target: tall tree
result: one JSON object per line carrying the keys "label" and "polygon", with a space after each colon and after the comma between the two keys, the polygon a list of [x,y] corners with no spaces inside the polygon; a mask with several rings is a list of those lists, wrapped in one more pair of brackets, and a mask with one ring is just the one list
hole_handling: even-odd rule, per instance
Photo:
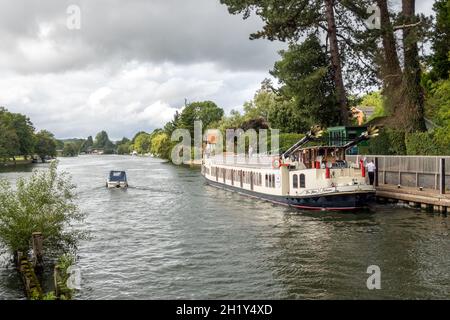
{"label": "tall tree", "polygon": [[341,122],[346,125],[349,124],[349,117],[348,104],[346,92],[344,85],[342,70],[342,65],[341,56],[338,43],[336,22],[335,18],[334,9],[335,0],[325,0],[326,13],[327,25],[327,35],[329,39],[330,43],[330,50],[331,60],[333,72],[334,81],[336,88],[336,95],[340,106]]}
{"label": "tall tree", "polygon": [[203,127],[205,129],[211,124],[218,121],[223,117],[224,113],[223,109],[219,108],[214,102],[210,101],[204,101],[202,102],[194,102],[187,105],[180,115],[179,122],[179,128],[189,129],[193,138],[194,134],[194,121],[202,121]]}
{"label": "tall tree", "polygon": [[436,14],[436,22],[433,33],[432,44],[433,53],[431,60],[432,71],[431,73],[434,80],[444,79],[445,80],[449,78],[450,74],[450,0],[437,0],[434,4],[433,9]]}
{"label": "tall tree", "polygon": [[[300,44],[291,44],[288,49],[280,52],[282,59],[275,63],[274,69],[271,73],[274,77],[278,78],[281,85],[280,91],[281,95],[294,102],[299,114],[299,118],[305,119],[298,124],[299,128],[291,132],[298,132],[300,130],[315,124],[326,126],[338,124],[344,115],[339,113],[340,105],[336,100],[336,91],[333,80],[334,79],[333,70],[325,47],[321,45],[320,41],[317,35],[311,34]],[[306,123],[306,127],[301,125]]]}
{"label": "tall tree", "polygon": [[[253,11],[262,18],[265,24],[262,30],[251,35],[251,39],[266,38],[270,40],[291,41],[298,42],[303,36],[315,33],[319,30],[325,33],[326,41],[337,99],[340,109],[340,117],[343,124],[349,124],[349,110],[346,85],[344,81],[344,72],[354,75],[359,79],[373,81],[373,70],[369,68],[362,70],[361,65],[368,66],[366,58],[370,52],[360,33],[363,28],[363,22],[366,17],[361,16],[361,12],[367,13],[361,8],[367,8],[367,0],[346,1],[324,0],[243,0],[220,0],[227,5],[230,13],[234,14],[243,13],[244,19],[249,17]],[[347,83],[356,83],[349,75]],[[347,68],[342,68],[345,63]]]}
{"label": "tall tree", "polygon": [[14,113],[8,112],[8,110],[0,106],[0,121],[3,125],[5,127],[13,131],[17,137],[18,142],[18,146],[14,151],[15,153],[12,157],[19,155],[27,156],[32,154],[34,146],[34,128],[29,118],[24,115],[18,113]]}
{"label": "tall tree", "polygon": [[405,130],[406,132],[425,131],[426,129],[424,117],[424,92],[421,83],[421,69],[419,57],[418,42],[418,18],[415,12],[415,0],[402,0],[402,20],[404,24],[401,27],[403,31],[403,45],[404,61],[403,84],[402,88],[404,103],[400,104],[395,111],[394,115],[396,119],[395,122],[399,124],[401,129]]}
{"label": "tall tree", "polygon": [[92,136],[89,136],[84,142],[81,147],[81,152],[87,152],[89,148],[93,147],[94,143]]}

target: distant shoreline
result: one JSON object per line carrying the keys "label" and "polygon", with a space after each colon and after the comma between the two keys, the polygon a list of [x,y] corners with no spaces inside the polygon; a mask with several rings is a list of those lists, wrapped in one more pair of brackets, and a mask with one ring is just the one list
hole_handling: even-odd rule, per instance
{"label": "distant shoreline", "polygon": [[0,161],[0,166],[3,167],[17,166],[22,165],[29,165],[33,163],[32,161],[34,161],[31,159],[29,160],[16,160],[16,162],[12,161],[8,161],[4,162]]}

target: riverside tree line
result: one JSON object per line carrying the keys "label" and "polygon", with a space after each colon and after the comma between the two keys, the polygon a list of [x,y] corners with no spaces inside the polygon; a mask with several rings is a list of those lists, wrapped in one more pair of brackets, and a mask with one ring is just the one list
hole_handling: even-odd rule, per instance
{"label": "riverside tree line", "polygon": [[[245,103],[242,112],[232,111],[228,116],[212,102],[194,102],[175,114],[172,121],[151,133],[141,133],[124,145],[141,153],[150,153],[165,158],[170,158],[170,151],[175,143],[170,140],[172,132],[177,128],[193,130],[193,120],[203,120],[203,128],[217,128],[223,131],[228,128],[256,129],[265,128],[275,128],[281,130],[281,149],[285,148],[312,125],[318,124],[324,127],[339,125],[356,125],[351,113],[352,107],[374,107],[376,112],[365,122],[384,128],[379,137],[370,142],[370,153],[393,155],[431,155],[450,154],[450,0],[436,0],[433,7],[434,17],[415,14],[415,0],[401,0],[401,6],[397,11],[388,0],[313,0],[273,0],[269,1],[251,0],[220,0],[228,9],[231,14],[242,14],[244,19],[256,14],[262,18],[264,25],[262,29],[250,35],[250,39],[280,40],[288,43],[287,49],[280,52],[280,58],[269,73],[279,82],[277,86],[265,79],[253,100]],[[378,5],[380,26],[373,28],[368,23],[373,13],[368,9],[374,4]]]}
{"label": "riverside tree line", "polygon": [[[135,151],[141,154],[150,154],[169,159],[172,148],[177,142],[170,141],[174,129],[188,129],[193,133],[194,120],[202,120],[203,128],[234,129],[262,129],[273,128],[281,130],[280,149],[285,149],[313,125],[328,127],[338,125],[356,125],[351,113],[352,107],[364,108],[369,107],[375,108],[375,113],[365,122],[383,127],[380,136],[370,142],[370,153],[393,155],[429,155],[450,154],[450,0],[436,0],[433,7],[434,17],[415,14],[415,0],[402,0],[399,9],[395,9],[388,0],[313,0],[274,0],[270,1],[250,0],[220,0],[228,9],[231,14],[242,14],[244,19],[254,15],[260,16],[264,22],[263,29],[250,35],[251,39],[279,40],[288,43],[287,49],[280,52],[280,58],[269,73],[279,82],[275,84],[265,79],[252,100],[244,103],[242,112],[232,111],[226,115],[223,110],[212,101],[192,102],[174,114],[173,120],[152,132],[139,132],[132,139],[126,138],[116,142],[110,141],[106,132],[102,131],[94,138],[74,139],[58,143],[59,149],[64,148],[66,155],[76,155],[97,147],[105,153],[128,154]],[[380,28],[371,28],[366,25],[372,14],[367,8],[374,4],[379,8]],[[2,147],[2,154],[23,154],[24,150],[17,149],[17,143],[14,151]],[[4,146],[1,141],[15,138],[8,133],[0,138],[0,146]]]}

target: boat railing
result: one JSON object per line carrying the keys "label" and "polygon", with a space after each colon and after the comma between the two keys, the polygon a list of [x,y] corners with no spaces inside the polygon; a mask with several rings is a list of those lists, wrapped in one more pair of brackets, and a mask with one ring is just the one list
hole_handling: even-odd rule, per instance
{"label": "boat railing", "polygon": [[232,154],[228,154],[224,153],[220,155],[206,156],[205,157],[211,165],[243,166],[243,167],[264,168],[272,168],[272,164],[274,160],[278,156],[268,155],[264,155],[258,154],[252,155],[244,154],[246,155]]}

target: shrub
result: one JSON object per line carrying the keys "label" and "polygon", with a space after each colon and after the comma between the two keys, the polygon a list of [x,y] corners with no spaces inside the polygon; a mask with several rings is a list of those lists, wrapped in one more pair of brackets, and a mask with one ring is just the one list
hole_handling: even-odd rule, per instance
{"label": "shrub", "polygon": [[31,249],[30,240],[33,232],[41,232],[44,237],[44,246],[46,255],[53,258],[63,253],[75,251],[79,240],[87,238],[87,233],[75,229],[74,224],[83,221],[84,217],[75,203],[75,187],[66,173],[57,173],[57,162],[51,164],[49,171],[35,171],[29,179],[22,178],[17,181],[15,190],[6,180],[0,180],[0,244],[12,254],[18,251],[28,253]]}
{"label": "shrub", "polygon": [[424,156],[438,155],[440,152],[433,138],[433,135],[427,132],[421,132],[417,133],[411,133],[406,136],[406,146],[408,155],[426,155]]}
{"label": "shrub", "polygon": [[390,129],[384,128],[386,129],[381,130],[379,136],[370,140],[369,143],[369,153],[375,155],[406,155],[405,133],[401,131],[397,130]]}

